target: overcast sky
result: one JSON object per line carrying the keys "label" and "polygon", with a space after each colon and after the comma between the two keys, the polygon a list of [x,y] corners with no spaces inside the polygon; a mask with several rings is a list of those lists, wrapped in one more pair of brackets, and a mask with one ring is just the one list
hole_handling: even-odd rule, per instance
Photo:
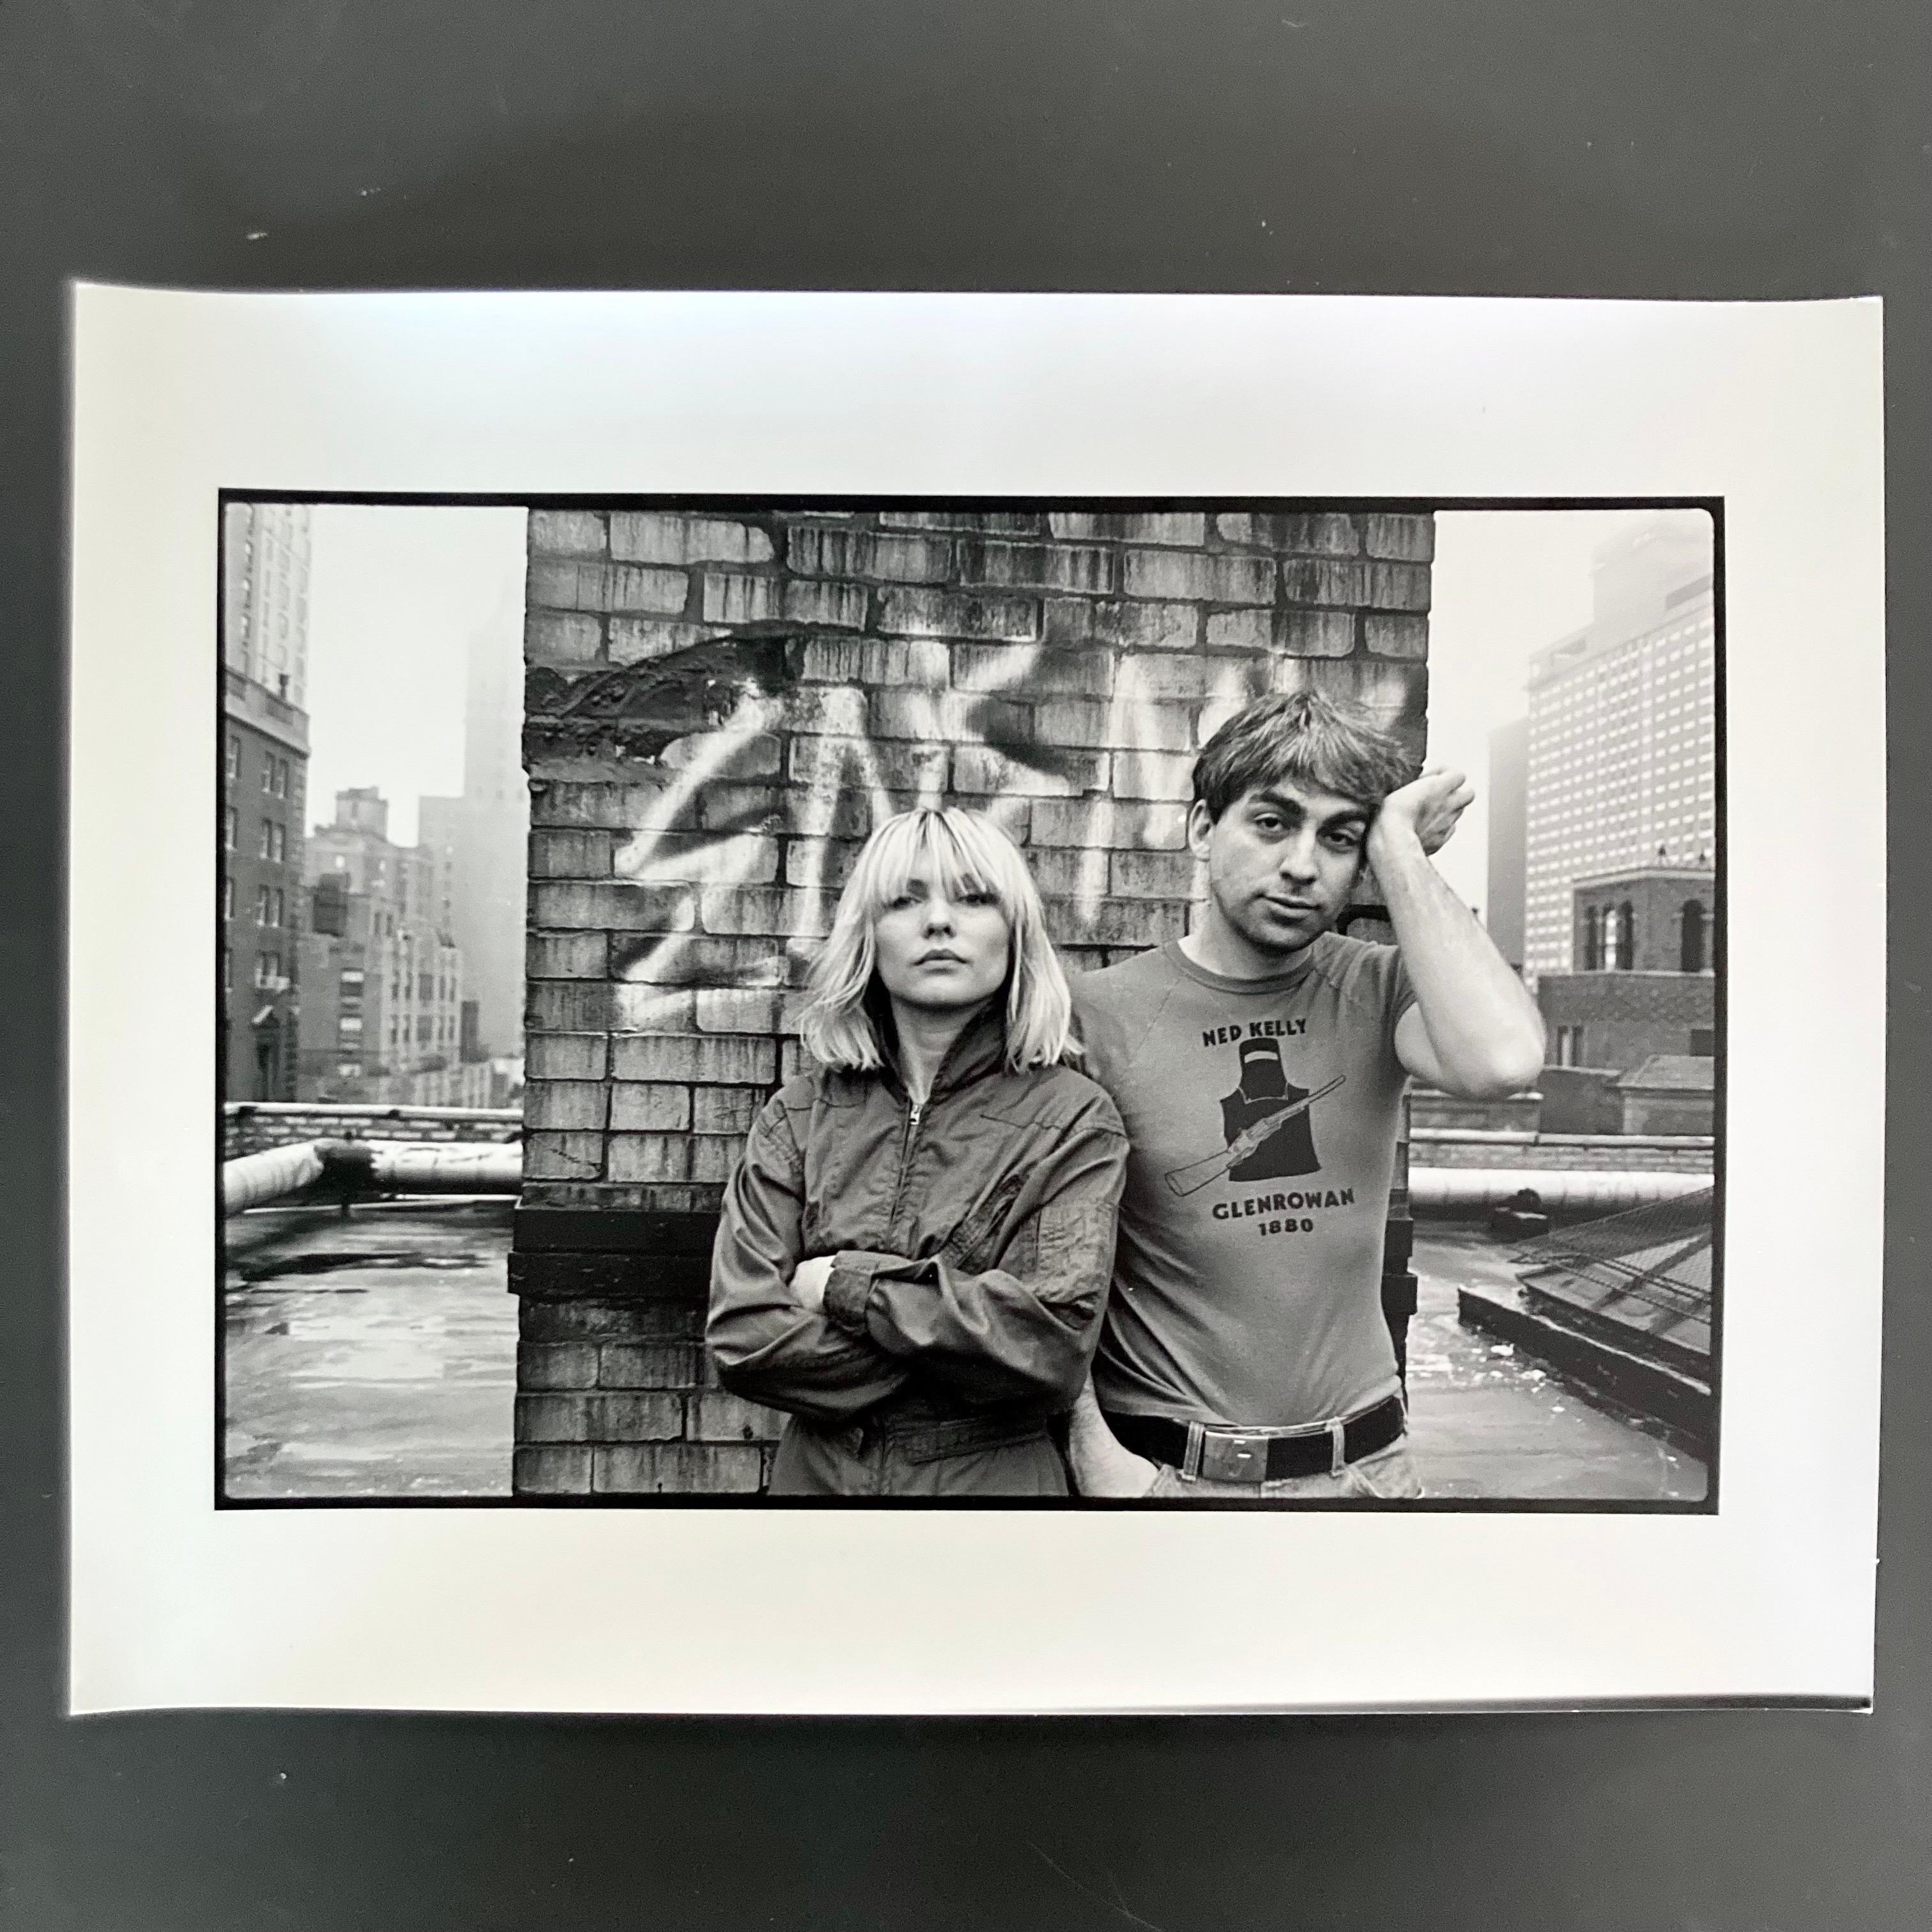
{"label": "overcast sky", "polygon": [[471,638],[481,634],[514,659],[521,653],[525,514],[520,508],[429,508],[321,505],[313,511],[308,676],[310,744],[308,806],[310,826],[332,820],[337,790],[374,784],[390,800],[389,836],[400,844],[416,842],[417,797],[458,794],[461,790],[466,662]]}
{"label": "overcast sky", "polygon": [[[391,800],[391,837],[414,842],[418,796],[453,794],[461,790],[465,656],[474,635],[514,658],[520,647],[525,514],[521,510],[320,506],[314,512],[308,680],[312,751],[309,796],[311,824],[330,820],[337,789],[375,784]],[[1531,655],[1589,620],[1592,551],[1609,536],[1654,512],[1446,512],[1438,514],[1430,662],[1430,756],[1461,766],[1476,783],[1478,800],[1438,862],[1461,897],[1480,908],[1485,904],[1489,733],[1526,709],[1522,682]]]}
{"label": "overcast sky", "polygon": [[[1529,657],[1590,620],[1592,554],[1598,546],[1621,531],[1658,519],[1656,512],[1438,512],[1430,639],[1429,755],[1433,760],[1460,766],[1474,782],[1478,796],[1437,866],[1465,902],[1480,909],[1486,904],[1488,734],[1497,726],[1527,712],[1524,682]],[[1709,526],[1701,512],[1682,512],[1705,531]]]}

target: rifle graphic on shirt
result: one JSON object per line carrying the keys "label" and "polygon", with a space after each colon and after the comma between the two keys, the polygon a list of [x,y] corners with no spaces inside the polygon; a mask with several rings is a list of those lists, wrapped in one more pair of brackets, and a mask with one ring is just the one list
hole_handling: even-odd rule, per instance
{"label": "rifle graphic on shirt", "polygon": [[1203,1187],[1253,1154],[1287,1123],[1305,1113],[1313,1103],[1343,1085],[1346,1076],[1338,1076],[1321,1087],[1295,1100],[1286,1100],[1238,1136],[1223,1151],[1199,1162],[1168,1172],[1165,1177],[1170,1190],[1183,1198]]}

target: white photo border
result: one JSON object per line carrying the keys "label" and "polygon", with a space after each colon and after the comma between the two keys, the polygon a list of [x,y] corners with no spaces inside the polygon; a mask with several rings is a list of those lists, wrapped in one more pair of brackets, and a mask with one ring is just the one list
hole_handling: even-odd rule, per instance
{"label": "white photo border", "polygon": [[[76,290],[70,879],[70,1706],[77,1711],[193,1706],[587,1711],[936,1712],[1453,1708],[1694,1701],[1868,1702],[1872,1676],[1882,1229],[1884,891],[1882,494],[1878,304],[1616,304],[1444,298],[768,294],[209,296],[85,286]],[[213,987],[217,497],[221,490],[376,495],[1515,499],[1720,498],[1724,504],[1728,1024],[1722,1495],[1712,1514],[470,1509],[218,1510],[213,1491]]]}

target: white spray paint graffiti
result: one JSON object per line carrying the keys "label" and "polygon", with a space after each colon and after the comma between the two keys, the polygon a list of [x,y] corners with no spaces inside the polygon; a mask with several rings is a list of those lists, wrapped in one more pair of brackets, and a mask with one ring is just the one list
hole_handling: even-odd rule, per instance
{"label": "white spray paint graffiti", "polygon": [[[951,748],[984,738],[958,735],[956,693],[907,689],[913,736],[885,742],[870,736],[792,737],[791,745],[809,746],[804,772],[758,776],[757,756],[787,722],[788,698],[748,685],[728,717],[714,730],[674,742],[661,759],[675,774],[651,802],[614,860],[616,876],[680,899],[684,927],[644,947],[617,987],[614,1024],[626,1030],[683,1033],[698,1025],[697,1000],[703,999],[705,1030],[769,1030],[772,997],[797,977],[793,964],[814,953],[836,900],[834,826],[862,834],[898,809],[949,802],[944,782]],[[771,883],[796,893],[796,904],[818,914],[799,931],[715,976],[700,969],[706,940],[695,914],[707,893]],[[684,833],[708,788],[740,784],[789,785],[802,794],[790,816],[791,872],[775,882],[760,874],[771,845],[760,827],[725,833],[692,851]],[[1078,847],[1071,890],[1059,892],[1079,917],[1091,917],[1107,897],[1118,811],[1111,795],[1084,795],[1091,824]],[[1110,748],[1129,752],[1159,749],[1149,690],[1130,660],[1115,682],[1103,733]],[[1208,707],[1216,724],[1252,695],[1256,674],[1239,660],[1218,665]],[[1030,696],[1045,647],[1015,646],[1010,674],[976,695],[989,701]],[[858,684],[812,686],[809,700],[820,715],[863,716],[866,692]],[[1026,796],[960,796],[1018,835],[1028,812]],[[998,748],[1016,763],[1028,763],[1024,746]]]}
{"label": "white spray paint graffiti", "polygon": [[[774,775],[760,760],[797,706],[808,705],[816,717],[863,724],[867,693],[858,683],[800,687],[794,694],[766,691],[754,682],[744,686],[730,714],[714,729],[674,741],[660,760],[674,772],[614,857],[616,875],[676,902],[682,928],[645,944],[616,986],[613,1023],[621,1029],[646,1032],[770,1032],[779,1012],[788,1023],[799,1001],[796,966],[814,954],[836,900],[834,830],[860,836],[897,809],[947,802],[944,781],[952,748],[986,740],[958,734],[958,693],[906,689],[915,736],[876,741],[871,735],[788,736],[795,759],[805,746],[804,766]],[[1078,922],[1093,919],[1109,896],[1112,854],[1138,841],[1119,836],[1126,820],[1144,824],[1147,806],[1093,791],[1079,795],[1089,818],[1055,892]],[[790,872],[776,878],[762,871],[772,848],[762,824],[720,834],[693,848],[688,832],[710,788],[736,785],[788,788],[800,795],[788,818]],[[1298,660],[1258,656],[1214,658],[1198,697],[1190,700],[1195,750],[1246,704],[1268,688],[1290,689],[1321,673]],[[803,916],[798,930],[765,944],[737,939],[730,965],[707,970],[705,949],[720,942],[698,917],[708,894],[770,885],[789,891]],[[1160,703],[1145,653],[1120,659],[1102,735],[1113,752],[1177,756],[1156,724],[1175,707]],[[1010,674],[974,695],[987,701],[1038,698],[1045,645],[1013,646]],[[1029,808],[1025,796],[961,796],[1017,833]],[[1363,694],[1391,709],[1400,702],[1400,675],[1391,670],[1388,692]],[[1044,772],[1022,746],[1000,746],[1001,754]],[[1170,791],[1171,802],[1183,802],[1182,785]]]}

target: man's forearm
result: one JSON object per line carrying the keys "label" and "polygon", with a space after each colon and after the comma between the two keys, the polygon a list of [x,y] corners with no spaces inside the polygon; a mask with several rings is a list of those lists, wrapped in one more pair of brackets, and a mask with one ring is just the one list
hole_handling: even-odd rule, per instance
{"label": "man's forearm", "polygon": [[1084,1496],[1131,1498],[1144,1496],[1158,1473],[1157,1466],[1124,1447],[1114,1436],[1099,1408],[1090,1380],[1083,1388],[1069,1419],[1068,1450],[1078,1492]]}
{"label": "man's forearm", "polygon": [[1467,1097],[1490,1097],[1516,1091],[1534,1082],[1543,1064],[1544,1034],[1540,1017],[1527,991],[1480,925],[1438,874],[1412,831],[1370,838],[1370,854],[1442,1082],[1448,1090]]}

